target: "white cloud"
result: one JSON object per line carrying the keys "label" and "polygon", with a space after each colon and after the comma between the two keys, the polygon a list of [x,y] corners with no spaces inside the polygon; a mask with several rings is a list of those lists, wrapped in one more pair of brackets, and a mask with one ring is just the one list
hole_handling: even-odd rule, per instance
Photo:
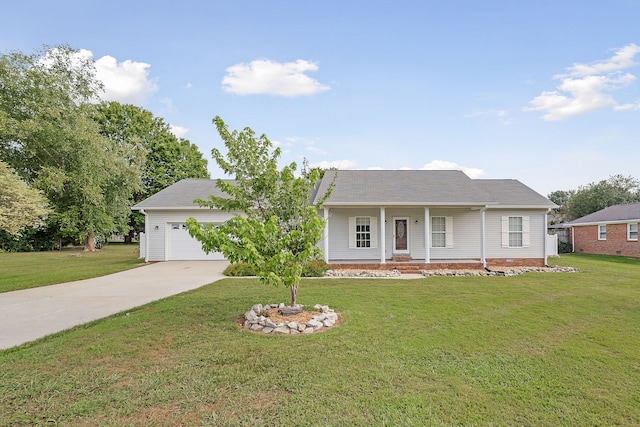
{"label": "white cloud", "polygon": [[629,103],[621,105],[615,106],[614,109],[616,111],[636,111],[640,110],[640,101],[639,101],[635,103]]}
{"label": "white cloud", "polygon": [[634,56],[640,52],[640,47],[632,43],[622,48],[616,50],[616,54],[607,60],[597,62],[593,65],[579,64],[575,64],[571,67],[567,68],[571,76],[588,76],[596,74],[607,74],[631,67],[637,64],[634,60]]}
{"label": "white cloud", "polygon": [[[142,105],[148,97],[158,89],[156,83],[148,77],[150,64],[128,60],[118,63],[116,58],[106,55],[94,61],[92,51],[85,49],[80,49],[70,58],[72,66],[81,67],[84,62],[93,62],[96,73],[96,79],[103,83],[104,91],[100,95],[98,100],[113,101]],[[39,61],[46,65],[52,65],[58,48],[53,48]]]}
{"label": "white cloud", "polygon": [[185,136],[188,132],[189,129],[181,126],[170,124],[169,123],[170,130],[176,137],[181,138]]}
{"label": "white cloud", "polygon": [[158,90],[157,84],[151,79],[149,79],[149,70],[150,64],[128,60],[119,63],[114,57],[108,55],[100,58],[95,61],[97,73],[97,78],[103,82],[105,90],[102,99],[124,103],[129,103],[137,105],[142,105],[150,95]]}
{"label": "white cloud", "polygon": [[460,170],[468,176],[473,179],[481,178],[486,175],[486,172],[478,168],[474,168],[463,166],[453,162],[441,160],[434,160],[429,163],[425,164],[420,170]]}
{"label": "white cloud", "polygon": [[349,160],[336,160],[332,161],[323,161],[316,163],[310,165],[310,167],[315,168],[317,167],[325,169],[335,168],[338,169],[355,169],[357,164],[355,161]]}
{"label": "white cloud", "polygon": [[616,111],[632,109],[628,103],[620,107],[610,93],[633,83],[637,77],[630,73],[621,73],[625,69],[637,65],[633,58],[640,52],[640,46],[631,44],[616,50],[615,54],[609,59],[591,64],[575,64],[567,69],[567,73],[554,76],[554,79],[561,80],[560,84],[555,91],[545,91],[530,101],[530,106],[525,111],[544,111],[543,119],[550,121],[563,120],[575,116],[607,107],[612,107]]}
{"label": "white cloud", "polygon": [[293,62],[281,63],[269,60],[255,60],[248,64],[242,63],[231,66],[226,69],[227,73],[222,81],[223,89],[228,92],[240,95],[259,94],[268,94],[289,97],[312,95],[329,90],[329,86],[324,85],[304,74],[308,72],[317,71],[319,67],[314,63],[300,59]]}

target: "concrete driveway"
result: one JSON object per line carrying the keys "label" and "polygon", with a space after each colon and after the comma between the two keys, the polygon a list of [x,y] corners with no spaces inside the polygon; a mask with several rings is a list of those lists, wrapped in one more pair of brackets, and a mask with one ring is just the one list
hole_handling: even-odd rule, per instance
{"label": "concrete driveway", "polygon": [[172,261],[151,264],[107,276],[67,283],[5,293],[0,293],[0,349],[6,349],[85,323],[98,319],[160,299],[194,289],[223,278],[222,272],[227,265],[228,261]]}

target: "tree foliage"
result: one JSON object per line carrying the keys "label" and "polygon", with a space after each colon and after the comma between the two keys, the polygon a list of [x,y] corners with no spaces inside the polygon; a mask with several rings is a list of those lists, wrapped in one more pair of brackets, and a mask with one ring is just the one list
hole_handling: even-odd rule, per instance
{"label": "tree foliage", "polygon": [[579,187],[578,190],[564,191],[560,190],[549,194],[549,199],[560,206],[559,212],[567,215],[569,220],[576,219],[613,205],[632,203],[640,201],[640,182],[636,179],[630,176],[624,176],[619,174],[610,176],[608,179],[595,182]]}
{"label": "tree foliage", "polygon": [[145,154],[134,144],[115,144],[101,134],[98,125],[92,118],[92,102],[96,101],[101,85],[96,79],[93,62],[78,55],[76,51],[66,46],[62,46],[31,55],[14,52],[0,57],[0,159],[6,162],[28,183],[44,192],[54,210],[50,218],[62,234],[73,234],[84,240],[86,249],[91,250],[94,236],[110,233],[126,226],[131,195],[141,189],[141,162]]}
{"label": "tree foliage", "polygon": [[121,104],[117,102],[103,102],[95,106],[94,120],[100,124],[100,133],[119,146],[129,144],[141,147],[145,153],[142,174],[143,190],[136,195],[136,202],[148,197],[182,179],[189,178],[209,178],[207,163],[196,146],[185,139],[176,137],[171,131],[170,126],[164,122],[162,118],[154,117],[152,113],[140,107],[129,104]]}
{"label": "tree foliage", "polygon": [[317,215],[317,206],[310,205],[313,192],[320,178],[319,170],[310,170],[305,164],[298,175],[296,162],[278,169],[278,160],[281,153],[279,148],[275,148],[264,134],[257,138],[251,128],[230,132],[220,117],[215,117],[214,122],[227,150],[226,157],[216,147],[212,151],[213,158],[226,174],[235,178],[233,182],[218,180],[217,185],[228,197],[210,196],[208,200],[198,200],[199,205],[228,212],[241,213],[219,227],[211,224],[199,224],[191,217],[187,222],[190,234],[202,243],[203,249],[208,252],[221,252],[232,262],[246,262],[255,266],[261,282],[275,286],[282,285],[291,290],[291,305],[295,307],[298,286],[303,268],[321,255],[317,244],[322,236],[325,221]]}
{"label": "tree foliage", "polygon": [[[129,147],[131,154],[141,156],[141,159],[129,158],[130,165],[141,164],[141,172],[142,188],[131,196],[131,206],[184,178],[209,178],[207,163],[197,146],[185,139],[176,137],[171,131],[170,126],[164,122],[162,118],[154,117],[152,113],[140,107],[116,102],[103,102],[94,107],[93,118],[99,125],[101,134],[118,147]],[[129,214],[129,237],[124,241],[131,241],[134,231],[141,231],[144,226],[144,216],[137,211]]]}
{"label": "tree foliage", "polygon": [[32,188],[26,183],[6,165],[6,163],[0,161],[0,230],[4,230],[11,235],[16,235],[22,231],[26,226],[36,227],[42,224],[44,218],[49,212],[47,200],[40,190]]}

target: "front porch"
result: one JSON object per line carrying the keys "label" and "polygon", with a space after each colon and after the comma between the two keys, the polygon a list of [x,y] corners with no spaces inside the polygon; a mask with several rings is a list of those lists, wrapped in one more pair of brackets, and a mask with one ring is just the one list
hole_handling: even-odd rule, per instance
{"label": "front porch", "polygon": [[384,263],[377,262],[373,260],[329,260],[328,264],[333,268],[348,270],[383,270],[387,271],[396,270],[406,274],[420,274],[422,270],[484,270],[483,264],[480,259],[432,259],[429,263],[424,259],[406,259],[400,260],[395,257],[388,260]]}

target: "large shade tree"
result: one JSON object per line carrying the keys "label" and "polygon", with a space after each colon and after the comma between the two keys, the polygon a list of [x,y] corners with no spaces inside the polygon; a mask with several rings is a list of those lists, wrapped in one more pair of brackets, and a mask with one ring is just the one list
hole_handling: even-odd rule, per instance
{"label": "large shade tree", "polygon": [[640,182],[633,177],[621,175],[612,175],[608,179],[586,185],[581,187],[567,198],[566,203],[566,209],[568,214],[571,219],[579,218],[613,205],[640,202]]}
{"label": "large shade tree", "polygon": [[83,240],[87,250],[93,250],[94,237],[126,227],[131,195],[141,190],[141,168],[144,157],[144,151],[135,144],[116,144],[101,134],[98,123],[92,119],[93,108],[102,86],[95,76],[95,67],[91,60],[83,58],[68,46],[59,46],[30,55],[14,52],[0,56],[0,159],[8,164],[29,184],[43,191],[54,210],[50,218],[62,234],[74,235]]}
{"label": "large shade tree", "polygon": [[234,178],[232,182],[219,179],[216,184],[228,197],[210,196],[208,200],[198,200],[201,206],[237,213],[231,220],[222,225],[200,224],[191,217],[187,223],[190,234],[200,241],[204,250],[208,252],[222,252],[232,263],[245,262],[254,265],[262,282],[276,286],[283,285],[291,290],[291,307],[296,306],[298,287],[303,269],[309,263],[319,258],[320,251],[317,245],[322,236],[324,221],[317,213],[322,201],[328,197],[328,192],[317,206],[310,205],[312,195],[320,176],[320,171],[309,169],[305,164],[300,172],[295,162],[278,169],[278,162],[281,152],[279,148],[275,148],[265,135],[259,137],[249,128],[239,131],[230,132],[221,118],[215,117],[214,122],[227,150],[226,156],[215,147],[212,151],[213,158],[225,174]]}
{"label": "large shade tree", "polygon": [[[207,161],[203,157],[197,146],[186,139],[177,137],[172,133],[171,128],[162,118],[156,117],[149,111],[134,105],[115,102],[103,102],[95,106],[93,115],[94,119],[99,125],[101,134],[106,137],[119,147],[132,146],[140,149],[131,153],[144,152],[141,175],[142,181],[142,187],[139,191],[132,195],[131,204],[135,204],[178,181],[187,178],[209,178],[207,167]],[[129,222],[130,230],[129,239],[134,231],[139,231],[143,229],[144,216],[136,212],[130,215]],[[138,159],[129,159],[132,164]]]}

